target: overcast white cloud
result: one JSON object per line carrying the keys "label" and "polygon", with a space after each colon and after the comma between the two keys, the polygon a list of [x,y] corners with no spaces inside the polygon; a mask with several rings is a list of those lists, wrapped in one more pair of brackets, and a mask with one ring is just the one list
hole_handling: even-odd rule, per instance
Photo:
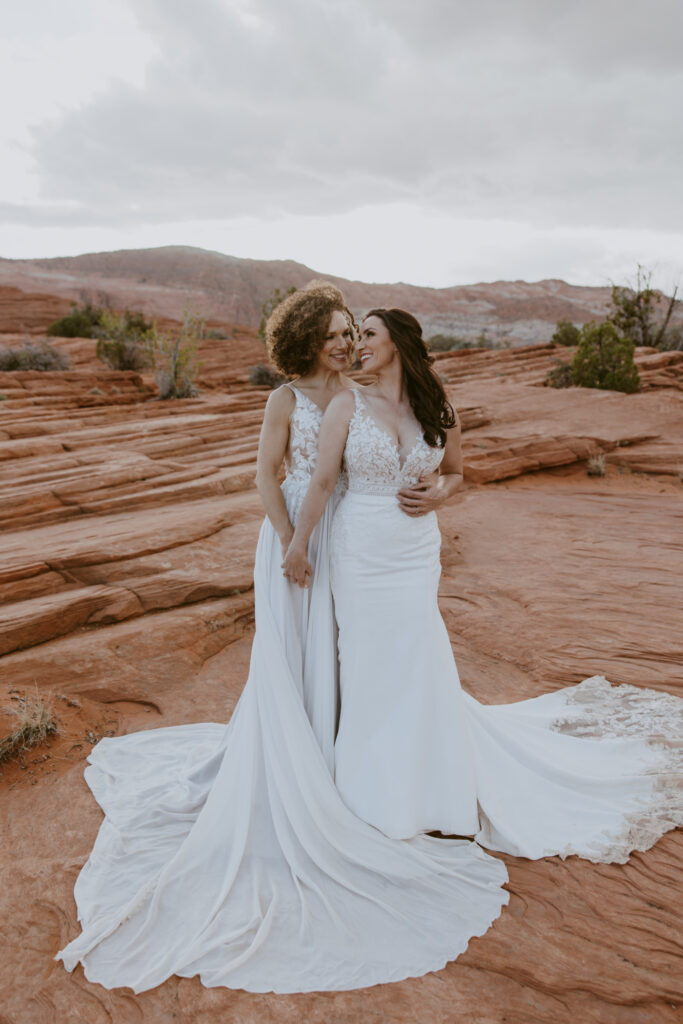
{"label": "overcast white cloud", "polygon": [[681,122],[683,5],[677,0],[595,0],[568,4],[543,0],[260,0],[69,0],[58,7],[30,0],[14,16],[12,51],[0,52],[15,101],[4,128],[3,255],[32,255],[170,242],[203,244],[239,255],[298,258],[324,271],[353,276],[444,284],[460,280],[554,276],[598,283],[632,268],[636,259],[657,263],[670,277],[683,268],[683,127]]}

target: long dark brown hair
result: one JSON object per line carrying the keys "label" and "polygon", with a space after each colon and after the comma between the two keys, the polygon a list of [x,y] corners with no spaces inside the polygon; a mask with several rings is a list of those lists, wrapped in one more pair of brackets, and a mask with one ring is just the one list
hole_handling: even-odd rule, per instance
{"label": "long dark brown hair", "polygon": [[423,338],[421,325],[413,315],[401,309],[375,308],[366,313],[363,321],[373,316],[381,319],[397,349],[401,360],[404,386],[412,409],[422,428],[426,443],[433,447],[443,447],[446,442],[446,431],[457,423],[455,411],[446,396],[442,382],[432,368],[434,358],[429,352]]}

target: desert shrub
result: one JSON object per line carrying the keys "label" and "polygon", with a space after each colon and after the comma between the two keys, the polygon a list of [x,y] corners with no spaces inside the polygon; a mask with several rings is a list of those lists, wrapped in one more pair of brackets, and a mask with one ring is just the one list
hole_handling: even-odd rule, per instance
{"label": "desert shrub", "polygon": [[657,348],[663,351],[683,351],[683,326],[676,325],[675,327],[668,329]]}
{"label": "desert shrub", "polygon": [[210,329],[206,329],[204,333],[204,338],[208,340],[228,340],[232,337],[224,329],[212,328]]}
{"label": "desert shrub", "polygon": [[20,347],[0,348],[0,371],[7,372],[25,370],[50,371],[61,371],[69,369],[71,365],[69,357],[46,342],[36,343],[25,340]]}
{"label": "desert shrub", "polygon": [[578,345],[580,338],[580,329],[567,319],[560,319],[556,324],[556,328],[550,340],[550,344],[566,346],[574,346]]}
{"label": "desert shrub", "polygon": [[669,328],[672,316],[680,305],[680,301],[677,297],[678,287],[674,288],[671,296],[666,296],[658,289],[652,287],[652,272],[639,264],[634,282],[623,286],[612,285],[611,310],[608,317],[622,334],[633,341],[635,345],[653,347],[663,350],[681,347],[682,332],[680,327]]}
{"label": "desert shrub", "polygon": [[268,320],[273,312],[282,301],[297,290],[295,286],[290,286],[286,291],[282,291],[278,288],[275,289],[271,296],[266,299],[262,305],[262,316],[259,324],[258,333],[265,345],[266,342],[266,325]]}
{"label": "desert shrub", "polygon": [[488,337],[486,330],[482,330],[477,337],[472,347],[484,349],[494,349],[504,347],[508,347],[502,345],[495,340]]}
{"label": "desert shrub", "polygon": [[427,345],[433,351],[439,352],[450,351],[470,347],[471,343],[459,337],[452,335],[440,333],[436,333],[427,339]]}
{"label": "desert shrub", "polygon": [[102,310],[100,322],[95,330],[98,337],[96,353],[98,359],[114,369],[140,372],[154,365],[154,347],[157,335],[154,325],[146,321],[142,313],[127,310],[121,315],[108,310]]}
{"label": "desert shrub", "polygon": [[556,359],[552,368],[548,372],[544,381],[544,385],[556,388],[565,388],[573,385],[572,367],[570,363],[566,363]]}
{"label": "desert shrub", "polygon": [[590,476],[604,477],[606,473],[606,466],[604,454],[597,454],[589,458],[587,465],[587,474]]}
{"label": "desert shrub", "polygon": [[637,391],[639,384],[639,376],[633,360],[635,346],[633,341],[621,334],[613,322],[608,319],[598,325],[591,321],[582,327],[580,342],[572,363],[572,381],[576,386],[613,390],[629,393]]}
{"label": "desert shrub", "polygon": [[155,378],[159,391],[159,397],[164,400],[171,399],[190,398],[197,394],[195,383],[200,367],[198,356],[199,343],[204,338],[204,321],[197,315],[186,311],[181,329],[173,334],[156,335],[153,348],[155,365]]}
{"label": "desert shrub", "polygon": [[16,728],[8,735],[0,738],[0,762],[8,759],[37,744],[57,731],[57,725],[53,711],[51,694],[46,697],[41,696],[36,689],[35,695],[22,696],[19,700],[20,704],[18,708],[11,708],[12,712],[17,718]]}
{"label": "desert shrub", "polygon": [[260,363],[249,368],[248,375],[249,383],[255,386],[263,386],[275,388],[281,385],[286,379],[280,372],[270,365]]}
{"label": "desert shrub", "polygon": [[93,338],[97,336],[96,329],[100,326],[103,310],[87,302],[82,306],[78,307],[75,303],[71,303],[71,312],[64,317],[50,324],[46,332],[48,336]]}

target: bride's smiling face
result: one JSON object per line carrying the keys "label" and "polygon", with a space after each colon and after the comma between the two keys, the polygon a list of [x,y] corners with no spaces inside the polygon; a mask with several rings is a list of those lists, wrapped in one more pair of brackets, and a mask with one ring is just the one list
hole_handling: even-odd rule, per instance
{"label": "bride's smiling face", "polygon": [[331,316],[323,346],[318,355],[318,368],[339,372],[345,370],[349,364],[353,341],[352,331],[344,314],[339,311],[334,311]]}
{"label": "bride's smiling face", "polygon": [[376,373],[388,366],[392,361],[398,358],[398,351],[384,322],[377,316],[369,316],[362,322],[357,352],[364,370],[371,373]]}

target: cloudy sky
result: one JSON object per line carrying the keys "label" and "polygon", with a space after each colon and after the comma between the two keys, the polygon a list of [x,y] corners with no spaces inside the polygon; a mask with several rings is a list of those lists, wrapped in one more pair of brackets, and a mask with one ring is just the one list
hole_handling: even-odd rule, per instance
{"label": "cloudy sky", "polygon": [[62,0],[23,0],[4,11],[0,59],[0,87],[5,102],[0,125],[0,257],[32,257],[173,244],[193,245],[253,258],[293,258],[324,272],[366,280],[411,282],[436,286],[485,280],[556,277],[594,285],[631,275],[639,261],[652,266],[662,287],[683,277],[683,4],[678,0],[351,0]]}

